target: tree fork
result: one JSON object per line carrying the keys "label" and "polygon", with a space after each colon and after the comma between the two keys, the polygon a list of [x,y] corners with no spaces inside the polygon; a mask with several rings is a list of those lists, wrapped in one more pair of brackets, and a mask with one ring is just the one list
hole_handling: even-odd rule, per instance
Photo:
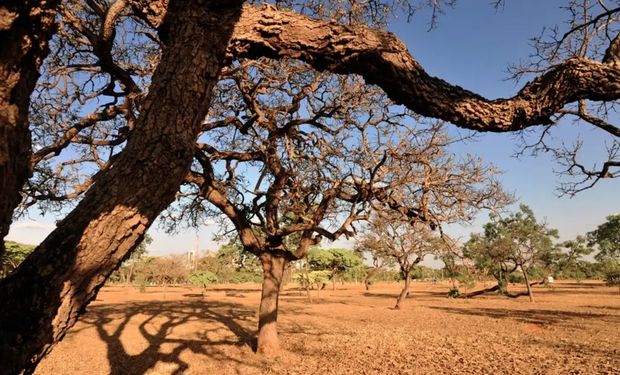
{"label": "tree fork", "polygon": [[[150,91],[134,132],[110,169],[95,175],[93,185],[79,204],[56,228],[14,274],[0,282],[0,364],[0,374],[32,373],[39,362],[73,325],[108,277],[141,241],[145,232],[159,214],[173,199],[190,166],[195,142],[210,103],[212,87],[216,84],[224,58],[225,48],[241,10],[240,1],[202,1],[191,6],[179,1],[170,6],[162,38],[165,43],[161,62],[154,75]],[[167,178],[160,178],[164,170]]]}

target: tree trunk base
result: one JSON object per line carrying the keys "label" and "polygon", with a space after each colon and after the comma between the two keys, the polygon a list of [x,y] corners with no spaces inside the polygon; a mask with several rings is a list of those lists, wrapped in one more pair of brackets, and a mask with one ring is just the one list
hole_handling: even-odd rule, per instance
{"label": "tree trunk base", "polygon": [[278,337],[277,331],[274,326],[274,330],[263,329],[259,334],[257,341],[257,345],[256,352],[266,357],[271,358],[275,357],[279,355],[281,351],[281,349]]}

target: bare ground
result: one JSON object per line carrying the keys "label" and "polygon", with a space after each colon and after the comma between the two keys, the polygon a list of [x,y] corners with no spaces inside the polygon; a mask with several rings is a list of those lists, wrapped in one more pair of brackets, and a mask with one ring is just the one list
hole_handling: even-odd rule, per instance
{"label": "bare ground", "polygon": [[233,374],[580,374],[620,374],[620,294],[617,289],[590,282],[580,284],[565,282],[535,289],[537,301],[530,304],[525,297],[517,300],[493,295],[467,300],[446,299],[447,284],[414,283],[412,293],[402,310],[392,310],[400,285],[393,283],[378,284],[367,293],[361,285],[343,285],[337,291],[323,290],[318,298],[314,290],[312,304],[305,295],[293,289],[286,289],[281,296],[279,325],[283,353],[275,359],[263,358],[252,351],[260,292],[259,285],[222,285],[212,287],[204,300],[199,290],[184,287],[148,289],[142,294],[133,287],[108,287],[103,289],[80,321],[38,368],[37,374]]}

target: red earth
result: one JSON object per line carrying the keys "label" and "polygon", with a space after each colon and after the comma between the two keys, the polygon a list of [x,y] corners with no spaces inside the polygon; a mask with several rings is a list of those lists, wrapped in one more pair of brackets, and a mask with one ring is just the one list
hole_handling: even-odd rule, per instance
{"label": "red earth", "polygon": [[481,296],[467,300],[446,298],[448,283],[413,283],[412,293],[401,310],[392,309],[400,287],[398,283],[379,283],[367,291],[360,285],[339,285],[336,291],[326,290],[312,292],[312,302],[290,283],[281,296],[279,322],[282,354],[275,358],[265,358],[253,352],[260,288],[256,284],[211,286],[204,299],[199,289],[187,287],[149,288],[143,293],[132,287],[104,287],[82,318],[37,369],[37,375],[58,374],[422,374],[620,374],[620,294],[617,288],[606,287],[600,282],[557,282],[550,287],[535,287],[536,302],[530,303],[527,298],[511,299],[495,295]]}

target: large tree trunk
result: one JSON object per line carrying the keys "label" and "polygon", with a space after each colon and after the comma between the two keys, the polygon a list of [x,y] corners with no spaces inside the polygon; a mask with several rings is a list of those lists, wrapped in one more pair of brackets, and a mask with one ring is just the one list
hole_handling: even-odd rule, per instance
{"label": "large tree trunk", "polygon": [[55,0],[45,1],[9,0],[0,4],[0,208],[0,257],[4,252],[4,238],[8,233],[14,211],[21,199],[20,192],[31,173],[30,163],[31,153],[31,136],[28,125],[28,113],[31,95],[39,75],[39,69],[42,62],[49,52],[48,43],[55,29],[54,19],[59,2]]}
{"label": "large tree trunk", "polygon": [[527,288],[528,298],[529,296],[529,301],[532,302],[534,301],[532,286],[529,282],[529,279],[525,268],[524,268],[522,264],[520,267],[523,274],[525,283]]}
{"label": "large tree trunk", "polygon": [[288,261],[286,258],[274,252],[266,251],[260,257],[263,269],[263,280],[261,300],[259,311],[259,318],[257,344],[257,352],[269,356],[273,356],[279,353],[280,349],[277,328],[278,302],[284,269]]}
{"label": "large tree trunk", "polygon": [[404,301],[408,295],[409,294],[410,282],[411,280],[410,275],[408,272],[404,273],[405,279],[405,283],[403,288],[397,299],[396,306],[395,304],[395,309],[400,309],[402,306]]}
{"label": "large tree trunk", "polygon": [[211,92],[223,63],[224,50],[240,11],[240,3],[230,1],[214,6],[211,1],[186,3],[177,1],[170,5],[166,31],[161,35],[166,45],[135,130],[121,154],[114,161],[110,169],[95,176],[94,184],[79,204],[13,274],[0,282],[0,374],[31,373],[38,363],[65,334],[110,275],[141,241],[145,232],[159,214],[173,199],[189,168],[197,135],[210,104]]}

